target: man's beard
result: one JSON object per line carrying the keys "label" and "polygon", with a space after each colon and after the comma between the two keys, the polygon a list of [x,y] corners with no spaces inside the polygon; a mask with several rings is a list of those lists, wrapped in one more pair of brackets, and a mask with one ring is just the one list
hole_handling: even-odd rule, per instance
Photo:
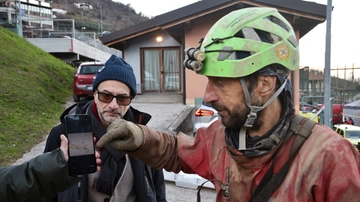
{"label": "man's beard", "polygon": [[[114,121],[118,119],[122,119],[123,117],[122,113],[121,112],[113,111],[102,111],[104,112],[100,113],[101,119],[106,123],[109,125]],[[116,112],[119,116],[115,118],[115,117],[106,116],[105,113],[108,112]]]}
{"label": "man's beard", "polygon": [[[246,104],[241,105],[239,104],[234,107],[235,110],[230,110],[227,108],[223,106],[218,106],[214,103],[213,105],[212,103],[212,107],[217,110],[225,111],[229,114],[228,119],[223,119],[223,116],[222,119],[222,123],[226,128],[236,130],[240,130],[243,126],[245,123],[247,119],[247,117],[251,110],[250,109]],[[256,130],[260,128],[262,124],[259,119],[260,115],[261,117],[262,111],[258,111],[260,112],[257,112],[257,117],[252,128]]]}

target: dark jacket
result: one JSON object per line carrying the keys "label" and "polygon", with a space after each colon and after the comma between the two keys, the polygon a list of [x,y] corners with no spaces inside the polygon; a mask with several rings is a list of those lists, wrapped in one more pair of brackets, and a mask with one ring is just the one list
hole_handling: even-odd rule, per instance
{"label": "dark jacket", "polygon": [[[129,156],[134,176],[135,183],[134,188],[137,199],[137,201],[154,202],[166,201],[165,196],[165,187],[164,178],[162,170],[158,170],[150,167],[139,160],[130,156]],[[47,140],[44,152],[50,151],[60,146],[60,135],[65,133],[64,123],[63,123],[65,115],[74,113],[79,114],[88,114],[92,116],[93,130],[94,135],[99,139],[106,133],[106,128],[103,127],[91,109],[92,107],[93,101],[88,102],[81,102],[70,107],[64,111],[60,118],[61,123],[53,128],[50,133]],[[77,196],[78,190],[76,185],[64,193],[58,193],[58,200],[56,198],[52,201],[63,201],[69,202],[76,201],[77,197],[81,198],[81,202],[88,202],[87,195],[88,177],[84,176],[80,187],[81,197]],[[124,116],[124,119],[139,124],[146,125],[151,118],[152,117],[148,114],[137,110],[130,106],[127,112]],[[120,151],[116,151],[121,153]]]}
{"label": "dark jacket", "polygon": [[59,149],[54,150],[54,151],[40,155],[19,165],[0,168],[0,202],[12,202],[35,201],[39,202],[48,200],[55,196],[59,192],[67,189],[81,180],[81,178],[72,177],[68,175],[68,167],[63,155]]}

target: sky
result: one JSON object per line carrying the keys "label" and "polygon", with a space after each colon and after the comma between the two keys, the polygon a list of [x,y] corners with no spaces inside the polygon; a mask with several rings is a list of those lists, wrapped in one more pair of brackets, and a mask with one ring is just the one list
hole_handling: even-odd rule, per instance
{"label": "sky", "polygon": [[[360,4],[360,0],[332,0],[333,11],[331,15],[331,30],[330,34],[331,38],[331,59],[330,63],[331,71],[331,75],[336,75],[336,69],[339,68],[360,68],[360,39],[359,35],[360,27],[357,23],[359,19],[358,15]],[[327,22],[325,21],[324,23],[320,24],[303,37],[300,40],[300,66],[308,66],[313,69],[318,69],[323,70],[325,66],[325,54],[326,34]],[[339,77],[345,77],[349,79],[351,77],[352,71],[339,71]],[[356,79],[360,77],[360,69],[355,69],[354,74]],[[315,2],[322,4],[327,4],[329,0],[316,0]]]}
{"label": "sky", "polygon": [[[306,0],[326,5],[330,1],[334,8],[331,17],[331,29],[330,33],[331,41],[331,58],[330,65],[331,69],[343,68],[360,67],[360,32],[359,17],[357,16],[360,6],[360,0],[310,0]],[[300,39],[300,66],[308,66],[313,69],[323,70],[325,66],[326,30],[327,22],[325,21],[324,23],[320,24]],[[145,16],[152,17],[165,13],[196,2],[199,0],[186,0],[176,1],[162,0],[153,0],[149,1],[139,0],[116,0],[126,5],[129,4],[134,8],[137,13],[142,12]],[[350,78],[351,71],[343,72],[338,73]],[[355,71],[355,76],[360,78],[360,69]],[[332,69],[330,74],[334,75],[336,71]]]}

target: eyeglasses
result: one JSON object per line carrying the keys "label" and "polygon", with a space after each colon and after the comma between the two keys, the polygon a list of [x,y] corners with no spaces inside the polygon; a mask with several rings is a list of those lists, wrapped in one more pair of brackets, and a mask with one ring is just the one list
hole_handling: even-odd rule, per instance
{"label": "eyeglasses", "polygon": [[122,106],[126,106],[130,104],[132,99],[134,99],[130,96],[120,95],[115,96],[109,93],[102,92],[96,91],[98,95],[98,98],[101,102],[108,103],[112,102],[113,99],[116,98],[117,104]]}

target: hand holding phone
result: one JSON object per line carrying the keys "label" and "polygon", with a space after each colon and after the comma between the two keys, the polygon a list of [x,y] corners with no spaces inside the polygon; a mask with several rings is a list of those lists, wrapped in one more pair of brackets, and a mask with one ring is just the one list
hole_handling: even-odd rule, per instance
{"label": "hand holding phone", "polygon": [[68,151],[69,155],[69,174],[73,176],[90,173],[96,172],[97,168],[96,160],[95,155],[95,148],[92,130],[92,124],[90,115],[82,114],[74,114],[65,116],[65,127],[66,135],[68,139],[69,143],[69,147]]}

